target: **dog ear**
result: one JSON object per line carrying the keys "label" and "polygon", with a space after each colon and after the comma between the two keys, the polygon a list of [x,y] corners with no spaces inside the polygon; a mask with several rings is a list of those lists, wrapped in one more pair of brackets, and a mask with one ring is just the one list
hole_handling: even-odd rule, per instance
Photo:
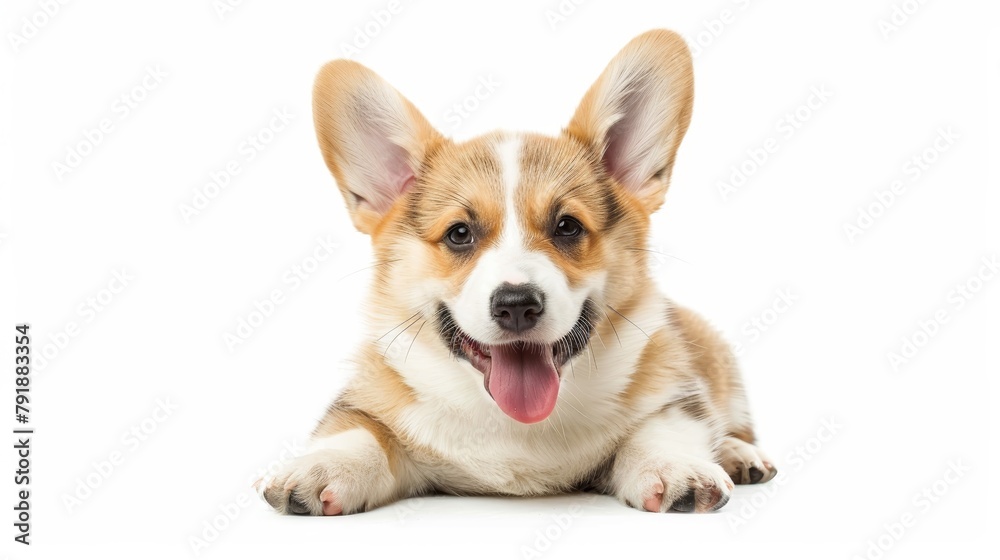
{"label": "dog ear", "polygon": [[336,60],[324,65],[316,79],[313,94],[314,122],[322,155],[344,197],[355,227],[364,233],[372,233],[400,197],[413,186],[425,157],[443,138],[410,102],[374,72],[354,61]]}
{"label": "dog ear", "polygon": [[689,124],[693,99],[693,75],[690,51],[682,38],[672,31],[653,30],[636,37],[615,56],[602,74],[586,93],[565,132],[587,145],[599,155],[609,175],[640,200],[649,213],[655,211],[663,202],[677,150]]}

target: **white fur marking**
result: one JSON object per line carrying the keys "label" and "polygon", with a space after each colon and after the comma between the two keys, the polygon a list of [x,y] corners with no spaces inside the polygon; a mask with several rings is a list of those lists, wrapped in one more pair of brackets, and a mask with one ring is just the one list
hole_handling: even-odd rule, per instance
{"label": "white fur marking", "polygon": [[[523,251],[524,237],[520,227],[515,195],[520,182],[521,171],[520,166],[520,156],[523,143],[521,137],[505,138],[496,147],[497,153],[501,166],[505,200],[505,216],[500,246],[508,251],[517,252]],[[527,282],[528,278],[522,271],[513,269],[506,281],[515,284]]]}

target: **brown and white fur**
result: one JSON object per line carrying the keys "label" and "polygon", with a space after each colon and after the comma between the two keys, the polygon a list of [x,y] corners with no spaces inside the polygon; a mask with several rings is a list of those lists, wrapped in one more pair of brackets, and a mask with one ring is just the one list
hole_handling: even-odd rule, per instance
{"label": "brown and white fur", "polygon": [[[646,247],[650,216],[664,201],[676,152],[690,120],[693,90],[691,56],[682,39],[671,31],[655,30],[635,38],[613,60],[584,97],[567,128],[558,137],[497,132],[459,144],[438,134],[412,104],[370,70],[346,59],[330,62],[320,70],[314,89],[314,118],[321,151],[345,198],[354,226],[371,236],[377,262],[374,285],[368,303],[370,340],[355,357],[356,374],[316,427],[309,452],[257,487],[278,512],[332,516],[368,510],[403,498],[437,492],[457,494],[542,495],[587,488],[615,496],[626,505],[651,511],[712,511],[726,504],[734,485],[769,481],[777,471],[756,446],[742,383],[729,347],[704,320],[661,295],[646,269]],[[500,287],[530,286],[540,301],[519,317],[533,325],[522,332],[491,302]],[[523,392],[491,385],[488,372],[518,386]]]}

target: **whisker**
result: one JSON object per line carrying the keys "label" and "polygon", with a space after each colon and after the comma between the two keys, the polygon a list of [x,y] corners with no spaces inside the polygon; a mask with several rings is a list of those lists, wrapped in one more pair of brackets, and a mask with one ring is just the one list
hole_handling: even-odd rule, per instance
{"label": "whisker", "polygon": [[613,322],[610,317],[607,313],[608,312],[604,311],[609,323],[612,328],[615,335],[619,343],[620,347],[622,346],[622,343],[619,335],[616,328],[615,327]]}
{"label": "whisker", "polygon": [[[579,330],[574,330],[571,335],[575,343],[579,346],[581,350],[586,347],[590,350],[591,357],[593,355],[591,346],[588,341],[584,336],[583,332]],[[590,374],[591,370],[589,356],[588,358],[588,379],[590,378]]]}
{"label": "whisker", "polygon": [[687,340],[684,340],[685,343],[702,349],[703,350],[708,350],[705,347],[692,342]]}
{"label": "whisker", "polygon": [[412,325],[419,321],[419,317],[417,317],[398,333],[394,336],[390,342],[386,347],[383,353],[383,357],[385,357],[389,348],[390,348],[396,339],[402,334],[412,327]]}
{"label": "whisker", "polygon": [[[568,392],[573,398],[577,400],[577,402],[582,408],[586,408],[586,407],[582,401],[572,392]],[[590,417],[584,414],[584,416],[590,419]],[[581,414],[583,414],[582,412],[581,410]]]}
{"label": "whisker", "polygon": [[[568,401],[563,401],[579,414],[583,417],[588,419],[590,421],[590,417],[585,414],[574,406]],[[583,406],[581,402],[581,406]]]}
{"label": "whisker", "polygon": [[642,329],[638,325],[628,318],[609,305],[606,306],[623,318],[631,324],[641,332],[652,342],[653,342],[650,336]]}
{"label": "whisker", "polygon": [[567,439],[566,434],[564,426],[562,421],[560,420],[558,423],[561,431],[562,433],[564,444],[568,450],[569,447],[568,438]]}
{"label": "whisker", "polygon": [[458,329],[453,318],[449,315],[445,317],[446,321],[443,322],[441,326],[442,332],[449,334],[448,349],[451,356],[457,363],[458,360],[458,354],[454,351],[456,340],[458,336]]}
{"label": "whisker", "polygon": [[395,330],[415,317],[420,314],[422,309],[418,309],[415,313],[395,326],[387,332],[382,335],[375,340],[377,342]]}
{"label": "whisker", "polygon": [[626,247],[625,249],[627,250],[648,252],[672,258],[679,261],[690,265],[691,263],[685,260],[670,254],[646,248]]}
{"label": "whisker", "polygon": [[426,323],[428,319],[424,319],[413,338],[410,344],[404,357],[404,364],[406,363],[409,354],[413,346],[423,327]]}
{"label": "whisker", "polygon": [[604,349],[608,349],[607,348],[598,330],[591,320],[587,320],[589,327],[592,332],[596,334]]}
{"label": "whisker", "polygon": [[337,279],[336,282],[339,282],[350,276],[363,271],[380,266],[382,266],[396,262],[397,262],[403,259],[392,259],[385,261],[377,262],[373,264],[354,271],[343,276]]}

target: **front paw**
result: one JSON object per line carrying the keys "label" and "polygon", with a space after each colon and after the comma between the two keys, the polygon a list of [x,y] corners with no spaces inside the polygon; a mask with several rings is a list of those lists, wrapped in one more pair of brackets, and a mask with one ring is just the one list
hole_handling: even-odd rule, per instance
{"label": "front paw", "polygon": [[771,480],[777,474],[777,469],[761,450],[754,445],[732,437],[727,437],[722,442],[719,448],[718,453],[721,464],[735,484],[750,484],[765,483]]}
{"label": "front paw", "polygon": [[718,510],[729,501],[733,485],[725,471],[714,462],[692,459],[677,459],[664,461],[652,461],[634,465],[626,472],[618,472],[615,477],[617,481],[615,495],[628,506],[652,512],[708,512]]}
{"label": "front paw", "polygon": [[338,515],[364,511],[382,503],[391,492],[392,476],[383,465],[364,462],[357,457],[350,457],[341,452],[325,449],[298,458],[270,479],[258,481],[257,489],[261,496],[279,513],[302,515]]}

